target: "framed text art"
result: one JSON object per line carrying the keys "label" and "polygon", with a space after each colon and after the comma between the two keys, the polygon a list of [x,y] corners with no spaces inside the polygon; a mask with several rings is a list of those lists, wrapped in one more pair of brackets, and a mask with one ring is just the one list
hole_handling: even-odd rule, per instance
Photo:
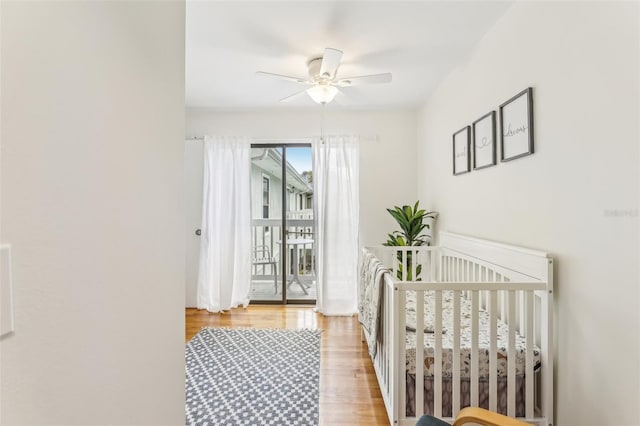
{"label": "framed text art", "polygon": [[496,114],[493,110],[472,123],[473,133],[473,169],[476,170],[496,165],[496,140],[495,136],[496,128]]}
{"label": "framed text art", "polygon": [[467,126],[453,134],[453,175],[459,175],[470,171],[470,126]]}
{"label": "framed text art", "polygon": [[504,103],[499,107],[500,123],[501,161],[508,161],[532,154],[534,150],[533,115],[532,87],[529,87],[516,95]]}

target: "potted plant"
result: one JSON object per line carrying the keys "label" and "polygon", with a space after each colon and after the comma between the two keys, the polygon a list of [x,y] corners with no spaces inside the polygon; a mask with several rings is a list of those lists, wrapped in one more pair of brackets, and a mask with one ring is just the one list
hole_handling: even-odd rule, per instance
{"label": "potted plant", "polygon": [[[400,206],[394,206],[394,209],[386,209],[396,221],[401,229],[388,234],[388,240],[382,245],[387,246],[418,246],[429,245],[431,241],[430,235],[423,233],[426,229],[430,229],[430,225],[424,221],[431,219],[432,223],[436,219],[438,214],[435,212],[427,212],[423,209],[419,209],[419,201],[417,201],[413,207],[409,205]],[[407,254],[406,264],[408,269],[406,279],[408,281],[412,281],[412,254],[409,250]],[[398,279],[402,279],[403,272],[402,257],[402,251],[397,252],[397,259],[399,263],[397,270],[397,275]],[[416,281],[420,281],[420,274],[422,269],[422,265],[417,265],[416,270]]]}

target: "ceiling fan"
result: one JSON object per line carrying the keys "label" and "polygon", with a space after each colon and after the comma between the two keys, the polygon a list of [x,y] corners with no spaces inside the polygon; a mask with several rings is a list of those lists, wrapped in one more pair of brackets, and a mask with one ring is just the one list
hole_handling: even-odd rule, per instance
{"label": "ceiling fan", "polygon": [[304,84],[311,86],[284,98],[279,102],[286,102],[291,100],[306,92],[314,101],[320,104],[325,104],[331,102],[339,91],[338,87],[346,87],[364,84],[370,84],[389,83],[392,79],[392,73],[386,73],[350,77],[337,79],[337,74],[343,52],[339,50],[331,48],[326,48],[322,57],[314,58],[308,62],[308,79],[260,71],[257,72],[258,75],[266,76]]}

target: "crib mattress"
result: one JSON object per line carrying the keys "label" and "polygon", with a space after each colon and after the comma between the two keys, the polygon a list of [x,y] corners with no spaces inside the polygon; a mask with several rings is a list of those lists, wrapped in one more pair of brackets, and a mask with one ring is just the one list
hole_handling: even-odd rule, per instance
{"label": "crib mattress", "polygon": [[[452,377],[453,367],[453,291],[442,291],[442,311],[443,327],[445,331],[442,335],[442,377]],[[460,297],[460,378],[470,378],[471,372],[471,301],[464,297]],[[489,345],[490,341],[489,326],[489,312],[479,310],[479,334],[478,338],[479,376],[483,378],[489,377]],[[497,377],[506,377],[508,369],[508,326],[497,320]],[[424,333],[424,376],[434,376],[434,357],[435,333]],[[412,331],[406,331],[406,369],[411,374],[415,374],[416,360],[416,333]],[[515,367],[517,376],[525,374],[526,358],[526,339],[516,333],[515,338],[516,347],[515,354],[516,358]],[[434,309],[435,291],[425,291],[425,330],[434,330]],[[407,324],[415,324],[416,318],[416,292],[408,291],[406,299]],[[534,357],[534,369],[540,366],[540,349],[534,345],[533,351]]]}

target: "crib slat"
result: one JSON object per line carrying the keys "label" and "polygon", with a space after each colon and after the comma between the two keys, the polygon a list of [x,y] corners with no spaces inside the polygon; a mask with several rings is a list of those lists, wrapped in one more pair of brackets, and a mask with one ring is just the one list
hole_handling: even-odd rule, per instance
{"label": "crib slat", "polygon": [[[381,372],[383,383],[380,383],[381,391],[384,395],[386,391],[386,385],[387,381],[386,374],[384,368],[384,361],[386,349],[387,344],[383,344],[378,346],[376,355],[374,359],[375,364]],[[386,335],[386,328],[384,319],[387,313],[385,301],[387,297],[387,292],[385,283],[383,281],[383,286],[382,290],[383,294],[380,303],[382,304],[381,309],[380,326],[379,337],[382,342],[387,342]]]}
{"label": "crib slat", "polygon": [[447,256],[446,256],[441,253],[440,252],[440,256],[438,264],[439,269],[438,274],[438,281],[446,281],[447,279]]}
{"label": "crib slat", "polygon": [[442,291],[440,290],[435,291],[435,331],[434,365],[433,386],[434,392],[434,417],[442,417]]}
{"label": "crib slat", "polygon": [[409,269],[407,272],[407,281],[417,281],[416,272],[417,268],[416,267],[416,261],[417,263],[416,254],[417,252],[413,250],[408,250],[407,253],[407,264],[409,264]]}
{"label": "crib slat", "polygon": [[478,407],[479,405],[479,360],[478,356],[479,334],[479,291],[473,290],[471,296],[471,302],[472,306],[471,319],[472,324],[471,327],[472,332],[471,339],[471,406]]}
{"label": "crib slat", "polygon": [[489,356],[489,411],[497,411],[497,306],[497,291],[490,291],[489,311],[490,315],[489,324],[490,345]]}
{"label": "crib slat", "polygon": [[523,330],[524,324],[523,318],[524,304],[524,292],[518,292],[518,296],[516,304],[516,312],[517,326],[516,330],[521,336],[527,337],[524,328]]}
{"label": "crib slat", "polygon": [[468,266],[468,262],[466,259],[462,259],[461,261],[460,276],[460,281],[465,281],[466,279],[466,271]]}
{"label": "crib slat", "polygon": [[510,289],[507,293],[507,299],[508,313],[507,317],[508,325],[508,335],[507,384],[507,415],[515,418],[516,396],[515,390],[516,382],[516,370],[515,366],[516,362],[515,332],[516,322],[515,308],[516,302],[516,292]]}
{"label": "crib slat", "polygon": [[449,259],[449,269],[450,267],[449,274],[449,280],[447,281],[455,281],[455,258],[451,257]]}
{"label": "crib slat", "polygon": [[[487,274],[487,270],[485,266],[482,266],[480,272],[481,278],[480,276],[481,281],[486,282],[488,281]],[[481,295],[480,306],[482,309],[486,309],[487,305],[486,292],[482,292]]]}
{"label": "crib slat", "polygon": [[447,282],[450,281],[450,277],[449,268],[450,267],[449,256],[443,256],[443,263],[444,261],[443,268],[443,281]]}
{"label": "crib slat", "polygon": [[[388,339],[387,342],[391,342],[391,339],[393,335],[393,323],[392,319],[395,311],[393,309],[394,307],[392,303],[391,303],[394,291],[392,287],[388,286],[388,296],[389,305],[388,303],[389,312],[388,316],[384,317],[387,319],[386,323]],[[393,345],[389,343],[385,345],[387,348],[385,364],[386,372],[389,382],[394,377],[394,373],[392,371],[394,358]],[[390,383],[388,387],[390,393],[392,384]]]}
{"label": "crib slat", "polygon": [[447,256],[443,255],[441,255],[440,260],[440,270],[439,272],[441,281],[447,281],[447,266],[448,268]]}
{"label": "crib slat", "polygon": [[396,380],[399,384],[398,395],[398,406],[400,410],[401,419],[405,417],[406,398],[406,352],[406,340],[405,336],[406,330],[406,292],[401,290],[396,291],[396,296],[398,303],[394,312],[397,312],[399,317],[397,323],[398,329],[395,330],[398,336],[399,352],[398,357],[395,361],[395,363],[398,367]]}
{"label": "crib slat", "polygon": [[401,250],[402,265],[402,269],[401,280],[403,281],[407,281],[407,251],[405,250]]}
{"label": "crib slat", "polygon": [[[499,304],[500,320],[505,323],[507,322],[507,315],[508,311],[506,303],[506,297],[507,297],[505,292],[500,292],[499,295]],[[497,279],[495,280],[500,282],[505,281],[505,277],[501,274],[497,274]]]}
{"label": "crib slat", "polygon": [[452,417],[455,417],[460,409],[460,298],[461,296],[460,291],[454,291],[453,300],[453,355],[452,359],[453,365],[452,378],[453,382],[452,391]]}
{"label": "crib slat", "polygon": [[391,345],[389,343],[389,323],[391,322],[384,319],[390,318],[390,307],[391,299],[388,286],[385,281],[383,293],[384,294],[383,305],[383,315],[381,316],[383,335],[382,341],[383,343],[380,354],[381,369],[384,380],[385,389],[381,391],[389,393],[389,376],[387,367],[388,365],[388,352]]}
{"label": "crib slat", "polygon": [[439,268],[438,275],[439,281],[445,282],[446,280],[446,258],[448,258],[444,255],[440,254],[439,263]]}
{"label": "crib slat", "polygon": [[456,258],[452,257],[450,257],[450,270],[449,281],[455,281],[456,279],[455,272],[456,262]]}
{"label": "crib slat", "polygon": [[424,291],[418,290],[416,292],[416,358],[415,381],[415,413],[418,418],[423,415],[424,407],[424,331]]}
{"label": "crib slat", "polygon": [[526,319],[526,348],[525,371],[525,410],[527,418],[533,418],[534,414],[534,382],[535,380],[533,372],[534,362],[533,352],[534,336],[533,328],[534,322],[534,295],[533,291],[525,291]]}
{"label": "crib slat", "polygon": [[451,260],[451,281],[457,281],[458,279],[456,272],[458,265],[458,258],[454,257],[452,257]]}
{"label": "crib slat", "polygon": [[456,279],[456,260],[454,257],[450,257],[449,260],[449,281],[455,281]]}
{"label": "crib slat", "polygon": [[385,364],[386,374],[388,378],[389,383],[387,386],[388,391],[391,392],[392,390],[392,385],[391,381],[393,377],[395,377],[392,371],[393,363],[394,359],[393,344],[392,338],[393,334],[393,323],[392,319],[395,311],[393,309],[394,307],[391,301],[393,300],[394,292],[392,287],[387,286],[388,298],[387,297],[389,313],[383,320],[386,325],[388,338],[385,347],[387,348],[386,355]]}
{"label": "crib slat", "polygon": [[429,274],[431,281],[435,281],[437,278],[436,260],[437,252],[433,250],[429,252],[430,265],[429,266]]}
{"label": "crib slat", "polygon": [[464,270],[463,279],[465,281],[469,281],[470,277],[469,275],[470,273],[470,269],[472,264],[469,260],[465,261],[465,266]]}

